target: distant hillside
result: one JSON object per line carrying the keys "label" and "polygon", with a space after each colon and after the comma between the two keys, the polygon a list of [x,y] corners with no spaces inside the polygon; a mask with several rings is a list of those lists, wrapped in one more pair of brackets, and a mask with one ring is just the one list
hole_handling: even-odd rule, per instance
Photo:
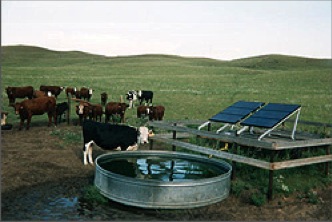
{"label": "distant hillside", "polygon": [[30,67],[35,66],[50,67],[83,64],[115,66],[188,66],[223,67],[240,67],[249,69],[268,70],[290,70],[295,69],[299,70],[304,69],[332,69],[332,59],[318,59],[298,57],[282,55],[266,55],[240,59],[229,61],[224,61],[206,58],[200,58],[184,57],[173,55],[150,54],[130,56],[107,57],[99,55],[95,55],[77,51],[54,51],[39,47],[29,46],[18,46],[5,46],[1,47],[2,66],[13,66]]}
{"label": "distant hillside", "polygon": [[254,57],[233,60],[228,63],[228,65],[253,69],[265,69],[263,70],[272,69],[284,70],[295,69],[318,69],[327,68],[332,69],[332,59],[318,59],[299,57],[283,55],[263,55]]}

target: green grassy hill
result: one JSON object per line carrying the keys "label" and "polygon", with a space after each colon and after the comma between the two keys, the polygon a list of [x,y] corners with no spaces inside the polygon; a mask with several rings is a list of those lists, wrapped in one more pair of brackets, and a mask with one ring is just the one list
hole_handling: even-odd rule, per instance
{"label": "green grassy hill", "polygon": [[[53,51],[38,47],[24,46],[5,46],[1,48],[2,83],[2,110],[13,110],[8,105],[8,99],[4,89],[8,86],[18,86],[31,85],[37,89],[43,84],[80,87],[85,86],[94,88],[95,92],[92,98],[92,103],[100,103],[100,93],[105,92],[109,94],[109,100],[116,101],[129,90],[134,89],[150,90],[154,91],[154,104],[164,105],[166,108],[165,119],[207,119],[226,107],[239,100],[302,104],[302,108],[300,119],[305,120],[331,123],[332,103],[332,60],[305,58],[281,55],[267,55],[228,61],[223,61],[206,58],[192,58],[173,55],[146,55],[109,57],[74,51]],[[135,119],[135,110],[129,110],[126,115],[130,119]],[[61,93],[58,101],[66,101],[65,94]],[[13,121],[18,121],[15,117],[11,117]]]}

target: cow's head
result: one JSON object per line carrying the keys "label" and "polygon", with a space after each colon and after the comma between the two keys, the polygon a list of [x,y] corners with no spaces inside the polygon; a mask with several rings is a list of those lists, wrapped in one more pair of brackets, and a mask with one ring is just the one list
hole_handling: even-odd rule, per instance
{"label": "cow's head", "polygon": [[7,112],[1,112],[1,126],[6,125],[6,121],[8,114]]}
{"label": "cow's head", "polygon": [[139,135],[138,142],[138,143],[142,144],[149,143],[148,138],[153,136],[154,135],[151,129],[150,131],[147,127],[142,126],[137,130],[139,130],[138,137]]}
{"label": "cow's head", "polygon": [[20,109],[23,109],[23,105],[22,107],[21,103],[17,102],[16,103],[11,105],[14,107],[15,113],[16,115],[20,115],[19,114]]}

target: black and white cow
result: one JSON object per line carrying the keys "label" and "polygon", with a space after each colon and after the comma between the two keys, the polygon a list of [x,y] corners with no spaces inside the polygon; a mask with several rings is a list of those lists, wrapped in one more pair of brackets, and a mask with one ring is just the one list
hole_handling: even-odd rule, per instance
{"label": "black and white cow", "polygon": [[131,91],[128,91],[126,95],[126,98],[129,102],[129,107],[127,108],[131,109],[129,108],[134,108],[134,103],[137,99],[137,91],[133,90],[129,90]]}
{"label": "black and white cow", "polygon": [[148,143],[149,131],[147,127],[140,127],[137,129],[133,127],[124,125],[114,125],[112,124],[95,122],[90,120],[85,120],[83,123],[83,138],[84,142],[83,153],[83,159],[84,165],[87,165],[88,163],[93,164],[92,155],[92,147],[94,143],[101,148],[105,150],[137,150],[139,144]]}
{"label": "black and white cow", "polygon": [[154,92],[150,91],[139,90],[137,94],[139,100],[139,104],[142,105],[142,102],[145,101],[147,103],[151,103],[148,105],[152,106],[153,93]]}

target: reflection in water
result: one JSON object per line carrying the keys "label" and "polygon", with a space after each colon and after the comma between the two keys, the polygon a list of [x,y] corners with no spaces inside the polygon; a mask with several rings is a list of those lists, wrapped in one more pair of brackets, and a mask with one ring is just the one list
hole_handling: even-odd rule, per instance
{"label": "reflection in water", "polygon": [[226,170],[213,165],[198,161],[182,159],[167,158],[161,157],[148,157],[144,158],[140,157],[138,158],[122,158],[113,159],[100,163],[100,166],[106,170],[110,171],[114,173],[130,177],[144,179],[150,179],[169,182],[174,181],[187,181],[215,177],[222,174],[226,173]]}

